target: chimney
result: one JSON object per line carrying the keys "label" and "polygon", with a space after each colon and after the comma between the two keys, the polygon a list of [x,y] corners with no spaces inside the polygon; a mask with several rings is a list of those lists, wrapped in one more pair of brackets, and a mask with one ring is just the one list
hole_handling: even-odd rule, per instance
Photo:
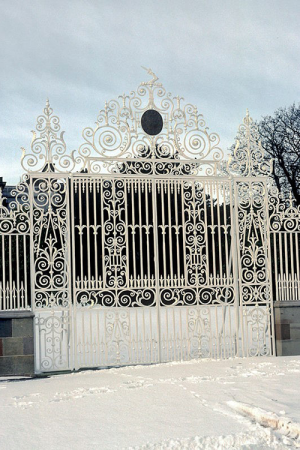
{"label": "chimney", "polygon": [[7,183],[3,181],[3,177],[0,177],[0,189],[2,192],[6,184]]}

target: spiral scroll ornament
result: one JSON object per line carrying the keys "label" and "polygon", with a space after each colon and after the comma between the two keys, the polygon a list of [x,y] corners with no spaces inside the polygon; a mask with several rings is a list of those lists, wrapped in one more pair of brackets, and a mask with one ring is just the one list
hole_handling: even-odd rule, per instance
{"label": "spiral scroll ornament", "polygon": [[[181,97],[175,97],[166,91],[154,73],[149,68],[148,73],[153,77],[151,81],[141,83],[137,90],[130,93],[121,95],[117,99],[106,102],[104,108],[99,113],[95,128],[88,127],[83,130],[84,143],[80,146],[78,158],[84,160],[84,168],[90,172],[101,171],[101,165],[99,161],[105,161],[108,169],[113,170],[111,166],[118,161],[144,161],[148,165],[146,170],[151,169],[155,171],[150,165],[159,160],[165,160],[165,165],[170,161],[181,161],[185,160],[190,164],[193,160],[200,165],[205,164],[212,166],[214,172],[217,165],[223,158],[223,152],[219,146],[220,139],[217,134],[209,132],[202,115],[194,105],[184,103]],[[151,117],[158,122],[150,124],[147,119]]]}
{"label": "spiral scroll ornament", "polygon": [[27,178],[25,174],[20,183],[10,192],[13,197],[13,201],[6,205],[6,199],[3,195],[1,188],[0,191],[0,232],[2,235],[16,233],[21,234],[29,234],[30,219],[29,214],[30,207],[28,187]]}
{"label": "spiral scroll ornament", "polygon": [[262,147],[259,136],[258,127],[250,116],[248,109],[242,124],[239,127],[238,134],[241,138],[236,140],[236,145],[233,154],[229,159],[227,165],[227,171],[232,174],[248,177],[257,176],[267,176],[271,174],[272,170],[272,160],[266,160],[263,148]]}
{"label": "spiral scroll ornament", "polygon": [[53,110],[50,106],[49,100],[47,100],[43,113],[37,118],[36,131],[32,131],[33,135],[31,145],[31,152],[29,153],[22,147],[21,165],[26,172],[69,172],[75,167],[75,160],[72,155],[66,155],[66,144],[64,140],[64,131],[60,131],[60,122],[59,117],[53,114]]}
{"label": "spiral scroll ornament", "polygon": [[284,194],[279,192],[275,185],[270,187],[268,201],[269,199],[269,209],[270,223],[271,231],[276,232],[284,231],[285,232],[300,232],[300,206],[297,206],[294,198],[291,191],[287,199]]}
{"label": "spiral scroll ornament", "polygon": [[50,176],[43,178],[38,178],[33,181],[32,186],[32,190],[33,216],[32,220],[33,230],[33,253],[34,275],[34,303],[36,309],[42,309],[47,308],[52,309],[57,307],[68,308],[70,300],[69,293],[69,262],[68,258],[69,250],[67,234],[68,234],[67,217],[67,184],[65,178],[57,178]]}
{"label": "spiral scroll ornament", "polygon": [[239,248],[240,280],[240,286],[241,300],[243,304],[262,304],[271,301],[270,292],[270,274],[268,268],[267,261],[269,249],[267,222],[267,206],[266,202],[267,192],[267,187],[265,182],[261,181],[246,181],[237,181],[236,188],[237,196],[239,201],[237,213],[238,223]]}

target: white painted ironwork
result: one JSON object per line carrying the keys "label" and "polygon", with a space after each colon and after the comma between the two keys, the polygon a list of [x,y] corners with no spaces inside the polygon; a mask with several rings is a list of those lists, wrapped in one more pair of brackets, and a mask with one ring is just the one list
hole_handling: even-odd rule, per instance
{"label": "white painted ironwork", "polygon": [[60,127],[59,118],[53,114],[53,110],[50,106],[49,100],[47,100],[43,113],[37,118],[36,131],[32,131],[31,153],[27,153],[25,149],[22,146],[22,153],[21,164],[24,170],[28,173],[36,174],[40,172],[63,172],[70,171],[74,168],[75,162],[73,155],[66,155],[66,145],[63,137],[64,131],[60,131]]}
{"label": "white painted ironwork", "polygon": [[295,301],[300,300],[300,210],[300,206],[295,206],[295,201],[290,193],[289,198],[286,198],[273,186],[269,193],[270,225],[270,229],[272,248],[272,258],[273,266],[272,275],[273,287],[275,300],[280,301]]}
{"label": "white painted ironwork", "polygon": [[0,311],[25,310],[30,309],[30,305],[29,244],[29,198],[27,182],[26,176],[24,179],[12,193],[15,197],[15,201],[11,202],[8,208],[5,203],[5,199],[0,188]]}
{"label": "white painted ironwork", "polygon": [[[238,145],[228,163],[224,162],[217,134],[210,133],[196,107],[168,94],[150,69],[152,80],[141,84],[136,91],[106,103],[104,109],[100,111],[95,128],[86,128],[83,132],[84,142],[77,151],[68,156],[58,120],[47,102],[43,115],[39,116],[29,155],[23,150],[22,165],[27,172],[23,181],[17,188],[15,207],[10,209],[1,204],[0,224],[3,260],[12,254],[12,239],[16,240],[16,277],[12,266],[2,263],[2,277],[0,281],[0,309],[28,308],[30,298],[35,317],[35,350],[36,372],[150,363],[205,357],[220,358],[274,354],[273,299],[288,300],[299,291],[299,258],[298,247],[299,213],[292,205],[288,208],[270,185],[270,163],[265,160],[248,112],[243,123],[247,144]],[[162,127],[157,133],[143,127],[144,113],[155,111]],[[28,283],[28,254],[30,250],[31,284]],[[26,250],[22,257],[19,250],[22,244]],[[290,257],[288,243],[295,248]],[[282,247],[290,259],[282,257]]]}

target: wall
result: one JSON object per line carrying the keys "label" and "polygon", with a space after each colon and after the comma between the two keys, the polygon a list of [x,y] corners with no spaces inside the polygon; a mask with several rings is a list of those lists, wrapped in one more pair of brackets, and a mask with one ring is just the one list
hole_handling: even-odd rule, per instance
{"label": "wall", "polygon": [[33,314],[30,312],[0,312],[0,376],[9,375],[19,376],[24,375],[29,376],[34,374],[34,359],[33,336]]}
{"label": "wall", "polygon": [[275,324],[276,346],[277,356],[285,356],[300,355],[300,301],[282,301],[280,302],[275,302],[274,305]]}

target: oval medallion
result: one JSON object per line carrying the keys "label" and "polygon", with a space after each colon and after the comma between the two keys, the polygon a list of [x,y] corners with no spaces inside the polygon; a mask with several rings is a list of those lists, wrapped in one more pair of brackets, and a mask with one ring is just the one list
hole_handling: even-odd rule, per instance
{"label": "oval medallion", "polygon": [[142,116],[141,121],[141,125],[144,131],[149,135],[156,135],[160,133],[163,127],[163,120],[161,115],[158,111],[154,110],[146,110]]}

